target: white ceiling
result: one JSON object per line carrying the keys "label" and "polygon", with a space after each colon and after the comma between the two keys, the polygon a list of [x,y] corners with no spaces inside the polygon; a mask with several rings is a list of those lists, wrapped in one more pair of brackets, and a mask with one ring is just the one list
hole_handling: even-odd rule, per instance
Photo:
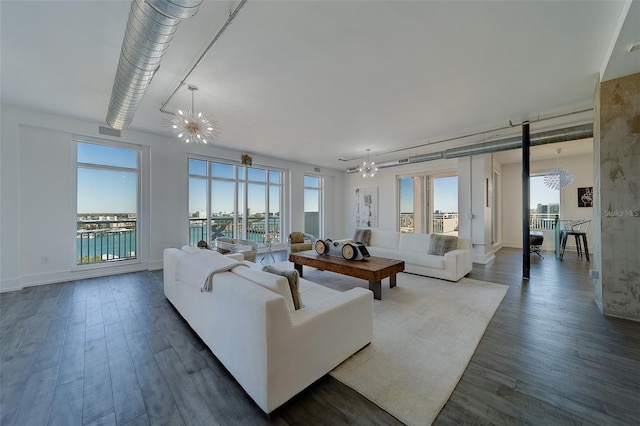
{"label": "white ceiling", "polygon": [[[255,154],[269,155],[341,170],[359,163],[369,147],[376,162],[429,152],[428,146],[385,155],[380,153],[422,145],[446,138],[507,126],[510,120],[515,123],[591,108],[598,73],[610,79],[640,71],[640,52],[625,53],[626,45],[640,39],[639,1],[447,1],[249,1],[187,83],[197,85],[196,108],[217,119],[222,132],[216,144]],[[104,124],[130,6],[129,1],[1,1],[1,102]],[[195,17],[183,21],[129,129],[169,135],[162,123],[165,116],[159,110],[239,2],[205,1]],[[190,106],[190,92],[184,87],[167,106],[168,111]],[[563,118],[567,124],[578,117]]]}

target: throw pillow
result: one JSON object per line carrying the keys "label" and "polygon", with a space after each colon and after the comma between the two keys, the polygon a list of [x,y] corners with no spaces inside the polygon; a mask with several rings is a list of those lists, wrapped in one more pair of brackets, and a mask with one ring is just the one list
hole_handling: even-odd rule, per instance
{"label": "throw pillow", "polygon": [[302,305],[301,300],[299,292],[299,275],[296,270],[284,271],[277,269],[270,265],[267,265],[262,268],[263,271],[278,275],[284,276],[288,280],[290,289],[292,296],[295,310],[301,309]]}
{"label": "throw pillow", "polygon": [[435,234],[432,234],[430,238],[430,246],[428,252],[428,254],[443,256],[447,252],[457,249],[458,239],[456,236],[451,236]]}
{"label": "throw pillow", "polygon": [[356,229],[353,239],[353,242],[360,242],[366,246],[370,245],[371,229]]}
{"label": "throw pillow", "polygon": [[301,232],[292,232],[290,235],[290,240],[291,244],[305,243],[304,242],[304,234]]}
{"label": "throw pillow", "polygon": [[217,251],[222,254],[225,254],[230,253],[230,250],[225,249],[220,247],[217,247]]}

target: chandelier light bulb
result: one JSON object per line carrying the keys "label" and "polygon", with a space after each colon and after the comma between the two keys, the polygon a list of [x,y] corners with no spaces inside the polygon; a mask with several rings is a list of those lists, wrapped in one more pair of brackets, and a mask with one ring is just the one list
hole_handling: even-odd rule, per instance
{"label": "chandelier light bulb", "polygon": [[362,175],[363,178],[370,177],[374,177],[378,169],[374,162],[371,162],[370,159],[369,155],[370,149],[367,149],[367,160],[363,162],[363,164],[359,167],[359,171]]}
{"label": "chandelier light bulb", "polygon": [[194,86],[187,86],[192,93],[192,110],[186,110],[178,109],[178,114],[167,120],[168,124],[177,134],[177,139],[185,143],[193,142],[198,143],[207,144],[209,140],[214,140],[219,134],[217,122],[208,118],[203,112],[196,112],[194,105],[194,93],[198,88]]}

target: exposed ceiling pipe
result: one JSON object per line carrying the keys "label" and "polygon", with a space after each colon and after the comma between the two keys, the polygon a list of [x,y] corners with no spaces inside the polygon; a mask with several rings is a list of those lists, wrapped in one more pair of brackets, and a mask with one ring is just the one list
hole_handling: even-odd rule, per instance
{"label": "exposed ceiling pipe", "polygon": [[[449,159],[509,150],[514,149],[518,149],[522,147],[522,136],[518,136],[476,144],[453,148],[447,150],[395,160],[377,163],[378,168],[384,168],[407,164],[417,163],[444,158]],[[538,133],[531,136],[530,145],[533,146],[584,139],[593,137],[593,125],[592,123]],[[347,173],[353,173],[358,171],[358,167],[351,167],[347,169]]]}
{"label": "exposed ceiling pipe", "polygon": [[133,0],[125,33],[109,106],[106,119],[107,124],[112,128],[122,130],[129,126],[168,47],[181,20],[194,16],[203,0]]}

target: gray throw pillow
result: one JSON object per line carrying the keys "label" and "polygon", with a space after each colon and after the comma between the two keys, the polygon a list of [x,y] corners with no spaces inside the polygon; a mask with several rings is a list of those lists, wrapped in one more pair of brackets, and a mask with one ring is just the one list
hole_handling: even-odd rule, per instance
{"label": "gray throw pillow", "polygon": [[284,276],[288,280],[291,293],[295,310],[301,309],[302,305],[301,300],[299,292],[299,275],[296,270],[284,271],[277,269],[270,265],[267,265],[262,268],[263,271],[274,274]]}
{"label": "gray throw pillow", "polygon": [[432,234],[430,238],[430,246],[427,254],[443,256],[446,253],[453,250],[457,249],[458,241],[458,237],[454,236],[441,235],[437,234]]}
{"label": "gray throw pillow", "polygon": [[370,246],[370,242],[371,230],[369,229],[356,229],[355,234],[354,232],[353,242],[360,242],[366,246]]}

